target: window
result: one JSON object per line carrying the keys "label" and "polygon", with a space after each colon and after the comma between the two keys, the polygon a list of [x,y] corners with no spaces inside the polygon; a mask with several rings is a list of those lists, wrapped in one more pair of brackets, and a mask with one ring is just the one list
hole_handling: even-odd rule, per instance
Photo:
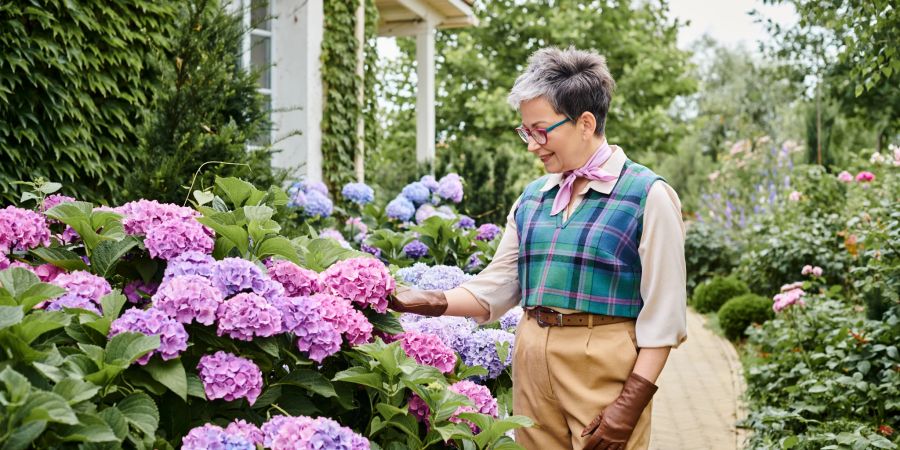
{"label": "window", "polygon": [[[244,24],[250,31],[244,42],[243,66],[260,73],[258,92],[266,98],[266,107],[271,118],[273,88],[271,67],[273,61],[270,1],[262,0],[248,0],[243,0],[242,9],[244,16]],[[271,133],[256,140],[255,145],[268,145],[272,140]]]}

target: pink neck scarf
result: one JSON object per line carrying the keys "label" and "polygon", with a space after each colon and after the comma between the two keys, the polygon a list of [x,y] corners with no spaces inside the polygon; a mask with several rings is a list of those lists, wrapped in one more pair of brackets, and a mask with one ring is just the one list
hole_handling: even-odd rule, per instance
{"label": "pink neck scarf", "polygon": [[551,211],[551,217],[564,210],[568,205],[571,199],[575,180],[580,177],[593,181],[611,181],[617,179],[618,175],[611,174],[601,169],[601,167],[611,156],[613,152],[608,143],[604,142],[595,152],[585,165],[572,171],[564,172],[564,179],[556,196]]}

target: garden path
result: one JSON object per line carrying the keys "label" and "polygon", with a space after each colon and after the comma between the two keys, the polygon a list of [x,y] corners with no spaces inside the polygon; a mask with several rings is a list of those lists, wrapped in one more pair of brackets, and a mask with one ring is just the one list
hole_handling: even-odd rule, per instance
{"label": "garden path", "polygon": [[744,417],[741,397],[745,389],[741,363],[733,346],[726,340],[705,327],[705,317],[689,309],[687,317],[688,338],[681,346],[670,353],[669,360],[658,381],[659,390],[654,397],[650,450],[733,450],[741,448],[745,433],[734,426],[739,417]]}

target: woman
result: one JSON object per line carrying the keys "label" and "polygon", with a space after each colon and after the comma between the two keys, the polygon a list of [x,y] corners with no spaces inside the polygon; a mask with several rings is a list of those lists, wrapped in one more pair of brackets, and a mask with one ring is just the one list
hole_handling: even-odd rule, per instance
{"label": "woman", "polygon": [[548,174],[529,184],[509,212],[505,231],[493,260],[478,276],[455,289],[443,292],[401,288],[391,301],[393,310],[435,316],[443,314],[474,317],[479,323],[491,322],[519,303],[527,310],[517,329],[513,360],[513,413],[533,417],[537,426],[517,431],[516,442],[528,449],[645,449],[649,446],[651,402],[656,382],[671,349],[686,340],[686,307],[684,231],[677,194],[654,172],[629,160],[621,148],[607,144],[604,126],[615,84],[601,55],[593,52],[550,48],[536,52],[510,92],[509,103],[520,111],[523,125],[516,130],[532,154],[541,159]]}

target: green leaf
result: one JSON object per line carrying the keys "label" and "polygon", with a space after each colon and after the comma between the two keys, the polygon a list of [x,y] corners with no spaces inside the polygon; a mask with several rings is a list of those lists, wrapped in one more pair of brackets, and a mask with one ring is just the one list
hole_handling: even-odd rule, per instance
{"label": "green leaf", "polygon": [[82,239],[85,245],[89,250],[95,248],[100,241],[100,237],[96,232],[91,223],[91,218],[93,207],[91,203],[77,201],[62,203],[45,212],[46,216],[60,221],[72,227],[79,235]]}
{"label": "green leaf", "polygon": [[792,448],[798,444],[800,439],[796,436],[790,436],[782,442],[781,446],[783,450],[786,450]]}
{"label": "green leaf", "polygon": [[215,197],[213,193],[205,191],[198,190],[194,190],[193,195],[196,200],[198,205],[204,205],[212,202]]}
{"label": "green leaf", "polygon": [[100,300],[104,317],[108,318],[112,320],[116,319],[127,301],[127,298],[122,294],[118,292],[113,292],[101,297]]}
{"label": "green leaf", "polygon": [[164,385],[183,400],[187,402],[188,388],[186,373],[180,358],[167,361],[162,361],[158,358],[154,358],[146,365],[142,368],[149,373],[154,379]]}
{"label": "green leaf", "polygon": [[88,382],[75,378],[65,378],[57,383],[53,388],[53,392],[67,400],[70,405],[74,405],[80,402],[88,400],[94,396],[100,389],[100,387]]}
{"label": "green leaf", "polygon": [[398,334],[404,332],[404,329],[395,315],[390,313],[378,313],[369,309],[362,311],[374,328],[389,334]]}
{"label": "green leaf", "polygon": [[25,311],[31,310],[34,306],[43,301],[57,297],[67,292],[64,288],[48,283],[38,283],[25,290],[18,299],[18,302]]}
{"label": "green leaf", "polygon": [[205,389],[203,383],[197,375],[193,373],[189,373],[187,376],[187,392],[189,396],[196,397],[201,399],[206,400]]}
{"label": "green leaf", "polygon": [[154,436],[159,425],[159,412],[157,406],[151,397],[144,393],[136,393],[127,397],[117,404],[116,406],[125,417],[129,425],[139,430],[146,436]]}
{"label": "green leaf", "polygon": [[256,254],[257,258],[262,259],[264,256],[275,255],[281,256],[290,261],[296,264],[300,265],[300,259],[298,254],[291,241],[284,237],[280,236],[276,236],[267,238],[260,243],[257,249]]}
{"label": "green leaf", "polygon": [[105,362],[108,364],[114,364],[126,367],[144,355],[158,348],[160,344],[159,336],[149,336],[138,333],[127,332],[114,336],[107,345]]}
{"label": "green leaf", "polygon": [[24,316],[21,306],[0,306],[0,330],[17,324],[21,322]]}
{"label": "green leaf", "polygon": [[36,188],[36,191],[40,192],[46,195],[52,194],[62,188],[62,184],[55,182],[47,182],[40,185]]}
{"label": "green leaf", "polygon": [[79,423],[69,427],[63,427],[58,433],[64,442],[112,442],[119,441],[109,424],[96,414],[80,413],[77,415]]}
{"label": "green leaf", "polygon": [[57,394],[45,391],[33,391],[28,397],[25,404],[21,408],[17,414],[23,416],[22,423],[27,423],[33,421],[42,421],[60,423],[68,425],[76,425],[79,420],[65,399]]}
{"label": "green leaf", "polygon": [[131,236],[127,236],[123,240],[117,241],[108,240],[100,242],[94,250],[91,256],[91,265],[96,275],[107,277],[114,271],[116,265],[119,261],[128,251],[137,246],[139,242],[138,238]]}
{"label": "green leaf", "polygon": [[216,177],[215,183],[225,194],[235,209],[240,208],[255,189],[252,184],[234,177],[220,178],[222,177]]}
{"label": "green leaf", "polygon": [[89,268],[79,255],[74,252],[60,248],[53,248],[39,247],[29,252],[46,262],[69,271],[80,270],[89,270]]}
{"label": "green leaf", "polygon": [[267,206],[244,206],[243,209],[244,215],[248,221],[265,222],[271,219],[274,214],[274,209]]}
{"label": "green leaf", "polygon": [[325,397],[335,397],[337,395],[331,382],[317,371],[305,369],[296,369],[280,380],[279,379],[278,384],[283,384],[297,386]]}
{"label": "green leaf", "polygon": [[30,344],[36,339],[43,334],[50,331],[65,327],[70,323],[72,316],[62,311],[54,311],[36,310],[27,315],[22,322],[22,323],[15,327],[15,332],[25,343]]}
{"label": "green leaf", "polygon": [[14,404],[22,402],[27,396],[31,388],[31,384],[26,377],[11,368],[8,365],[0,374],[0,379],[4,384],[8,395],[7,397],[8,401]]}
{"label": "green leaf", "polygon": [[35,421],[22,425],[16,426],[2,448],[4,450],[24,450],[30,447],[32,442],[43,433],[47,425],[47,421]]}
{"label": "green leaf", "polygon": [[369,371],[362,367],[353,367],[337,373],[331,381],[340,381],[358,384],[360,384],[374,388],[380,391],[384,391],[383,381],[380,375]]}
{"label": "green leaf", "polygon": [[36,284],[40,283],[40,279],[32,271],[19,267],[13,267],[0,272],[0,284],[4,290],[10,294],[14,298],[18,299],[29,289]]}
{"label": "green leaf", "polygon": [[242,226],[225,224],[210,217],[201,217],[196,219],[200,223],[207,226],[215,231],[221,237],[226,239],[238,248],[242,255],[247,253],[249,246],[249,236],[246,230]]}
{"label": "green leaf", "polygon": [[101,410],[97,415],[104,420],[110,427],[118,440],[121,441],[125,439],[129,432],[128,423],[124,415],[116,406],[111,406]]}

